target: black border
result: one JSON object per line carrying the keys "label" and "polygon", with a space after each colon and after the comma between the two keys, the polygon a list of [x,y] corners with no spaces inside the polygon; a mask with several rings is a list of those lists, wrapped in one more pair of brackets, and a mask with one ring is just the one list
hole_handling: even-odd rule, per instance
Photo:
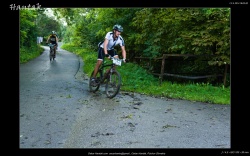
{"label": "black border", "polygon": [[[232,1],[221,0],[217,1],[209,0],[189,0],[178,1],[176,0],[165,2],[165,0],[143,1],[108,1],[64,1],[52,0],[45,2],[45,0],[39,1],[31,0],[15,1],[13,0],[8,2],[7,9],[9,21],[6,25],[9,33],[8,35],[13,38],[11,43],[15,45],[12,53],[15,57],[11,58],[11,63],[14,67],[10,70],[7,71],[8,79],[16,90],[10,92],[11,98],[8,98],[9,102],[3,103],[11,107],[7,113],[14,115],[14,122],[7,120],[6,128],[9,125],[14,126],[11,128],[7,128],[8,132],[8,136],[12,136],[5,141],[9,141],[11,150],[7,152],[16,155],[34,156],[39,155],[53,155],[55,154],[72,156],[75,155],[89,155],[89,152],[95,153],[96,152],[138,152],[154,152],[165,153],[165,155],[235,155],[247,155],[242,152],[249,152],[249,143],[247,142],[249,137],[249,124],[247,111],[248,103],[244,98],[248,89],[245,85],[249,82],[243,80],[248,71],[243,67],[247,67],[247,56],[250,49],[246,50],[246,46],[249,45],[249,41],[247,33],[249,30],[247,8],[248,5],[240,4],[238,0]],[[19,107],[17,107],[19,104],[19,11],[9,9],[10,4],[22,5],[26,6],[30,4],[35,5],[39,3],[43,7],[72,7],[74,8],[81,7],[156,7],[231,7],[231,85],[231,149],[19,149]],[[13,98],[14,94],[18,98]],[[14,112],[12,107],[16,108]],[[244,3],[248,1],[240,1]],[[237,2],[237,4],[233,3],[231,2]],[[14,132],[9,131],[10,129]]]}

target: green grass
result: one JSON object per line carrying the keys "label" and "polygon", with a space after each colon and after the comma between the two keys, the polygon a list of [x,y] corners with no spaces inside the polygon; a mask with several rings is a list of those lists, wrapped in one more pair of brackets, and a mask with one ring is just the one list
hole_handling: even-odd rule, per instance
{"label": "green grass", "polygon": [[22,64],[27,62],[39,56],[44,50],[41,46],[40,48],[40,45],[34,45],[30,47],[24,47],[20,48],[20,63]]}
{"label": "green grass", "polygon": [[[126,63],[116,69],[121,73],[122,79],[122,85],[121,90],[124,91],[135,92],[147,95],[159,97],[164,97],[176,99],[180,99],[201,102],[217,104],[230,104],[230,87],[225,88],[225,87],[212,86],[211,84],[201,83],[193,83],[183,84],[172,82],[167,81],[163,81],[161,85],[159,83],[159,79],[148,73],[145,69],[141,67],[136,64],[130,63]],[[93,70],[96,63],[97,57],[97,51],[90,50],[83,48],[78,48],[69,44],[67,44],[60,47],[66,50],[70,51],[82,57],[84,62],[83,71],[85,74],[90,75]]]}
{"label": "green grass", "polygon": [[[120,73],[122,77],[122,84],[121,89],[122,91],[135,92],[147,95],[159,97],[164,97],[176,99],[180,99],[192,101],[202,102],[216,104],[230,104],[230,87],[224,87],[212,86],[211,84],[203,83],[192,83],[182,84],[174,82],[167,81],[163,81],[161,85],[159,83],[159,79],[150,74],[143,68],[136,64],[130,63],[124,63],[119,67],[117,69]],[[76,47],[70,44],[64,44],[61,48],[76,54],[82,58],[84,63],[83,68],[83,72],[89,76],[93,70],[97,60],[97,51],[91,50],[86,49],[88,48],[80,47]],[[20,62],[23,63],[28,61],[40,55],[43,50],[40,46],[29,49],[20,49]]]}

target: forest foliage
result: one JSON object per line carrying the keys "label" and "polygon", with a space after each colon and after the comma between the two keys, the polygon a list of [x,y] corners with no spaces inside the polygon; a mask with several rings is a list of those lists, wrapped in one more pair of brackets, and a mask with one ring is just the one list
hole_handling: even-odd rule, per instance
{"label": "forest foliage", "polygon": [[[179,65],[184,63],[182,61],[175,63],[167,64],[170,70],[174,70],[178,67],[179,70],[192,72],[199,71],[202,73],[224,74],[225,66],[230,66],[230,8],[52,8],[54,14],[53,18],[46,15],[46,9],[42,10],[20,10],[20,46],[31,46],[31,42],[36,40],[36,36],[42,36],[46,38],[53,29],[57,32],[64,43],[70,43],[78,47],[82,47],[97,51],[97,45],[104,37],[107,32],[112,31],[113,24],[119,24],[123,26],[124,31],[121,35],[125,40],[127,55],[128,59],[133,61],[135,57],[141,56],[145,57],[154,58],[160,57],[164,54],[193,54],[199,56],[192,63],[188,63],[180,69]],[[159,62],[153,62],[153,66],[158,68]],[[116,49],[120,54],[120,48]],[[228,70],[228,76],[231,70]]]}

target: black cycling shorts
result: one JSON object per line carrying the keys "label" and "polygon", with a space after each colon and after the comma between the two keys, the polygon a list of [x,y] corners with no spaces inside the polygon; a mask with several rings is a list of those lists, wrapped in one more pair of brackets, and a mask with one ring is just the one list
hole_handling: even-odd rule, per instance
{"label": "black cycling shorts", "polygon": [[55,44],[57,47],[57,43],[55,42],[50,42],[51,44]]}
{"label": "black cycling shorts", "polygon": [[[102,60],[102,62],[105,56],[104,49],[100,47],[99,46],[98,53],[98,60]],[[116,50],[112,49],[113,50],[108,50],[108,54],[112,56],[110,57],[117,56]]]}

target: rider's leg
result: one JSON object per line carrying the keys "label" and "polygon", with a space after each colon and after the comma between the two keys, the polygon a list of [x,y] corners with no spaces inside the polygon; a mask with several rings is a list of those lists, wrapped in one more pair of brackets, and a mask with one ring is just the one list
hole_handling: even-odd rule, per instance
{"label": "rider's leg", "polygon": [[101,65],[104,58],[104,52],[103,48],[99,47],[98,52],[97,62],[95,66],[94,71],[92,78],[96,78],[96,76],[100,66]]}
{"label": "rider's leg", "polygon": [[99,68],[102,63],[102,60],[97,60],[97,62],[95,66],[94,71],[92,78],[96,78],[97,73]]}
{"label": "rider's leg", "polygon": [[91,78],[91,85],[95,87],[97,85],[96,76],[98,72],[100,66],[102,62],[102,60],[97,60],[97,62],[94,69],[94,72]]}

